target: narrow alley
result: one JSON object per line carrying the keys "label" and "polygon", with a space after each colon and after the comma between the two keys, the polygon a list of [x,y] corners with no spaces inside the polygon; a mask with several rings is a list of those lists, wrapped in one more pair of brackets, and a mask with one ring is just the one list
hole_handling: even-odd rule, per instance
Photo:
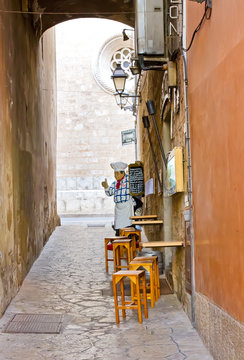
{"label": "narrow alley", "polygon": [[[136,311],[127,311],[127,317],[117,326],[115,322],[114,303],[111,288],[112,268],[106,274],[104,263],[104,246],[103,238],[113,234],[109,220],[104,228],[101,220],[97,227],[90,221],[87,226],[76,219],[71,224],[66,218],[63,226],[57,228],[44,248],[40,256],[31,269],[17,295],[12,301],[0,321],[0,338],[1,360],[49,360],[78,360],[87,359],[106,360],[115,358],[119,360],[131,359],[136,360],[152,359],[157,360],[208,360],[212,359],[205,348],[199,336],[192,326],[175,295],[162,295],[153,309],[149,308],[149,319],[143,319],[143,324],[139,324]],[[60,334],[5,333],[4,330],[15,314],[56,314],[62,316]]]}
{"label": "narrow alley", "polygon": [[[0,360],[126,360],[162,359],[169,360],[244,360],[244,143],[243,139],[244,127],[244,0],[211,0],[0,0]],[[157,301],[153,309],[148,301],[149,317],[141,322],[139,277],[145,277],[143,272],[115,274],[113,278],[119,281],[126,275],[136,278],[137,294],[132,292],[133,310],[128,311],[126,319],[116,325],[112,280],[112,262],[109,273],[105,271],[104,237],[115,235],[111,226],[112,218],[116,235],[123,235],[131,225],[138,229],[137,239],[122,239],[108,246],[114,250],[115,270],[126,267],[118,266],[120,246],[127,246],[129,270],[142,266],[142,259],[134,259],[136,247],[151,248],[161,257],[161,283],[171,284],[168,293],[157,299],[159,284],[156,260],[144,260],[150,275],[150,300],[154,305],[154,294]],[[148,244],[140,244],[141,228]],[[123,311],[125,305],[121,288]]]}

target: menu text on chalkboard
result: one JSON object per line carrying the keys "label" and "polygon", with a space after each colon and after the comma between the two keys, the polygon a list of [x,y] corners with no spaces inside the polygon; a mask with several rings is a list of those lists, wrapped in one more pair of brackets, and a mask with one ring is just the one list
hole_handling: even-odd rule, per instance
{"label": "menu text on chalkboard", "polygon": [[128,167],[129,169],[129,185],[130,195],[133,196],[139,196],[139,195],[143,196],[144,194],[144,175],[143,166],[141,162],[138,162],[134,164],[130,164]]}

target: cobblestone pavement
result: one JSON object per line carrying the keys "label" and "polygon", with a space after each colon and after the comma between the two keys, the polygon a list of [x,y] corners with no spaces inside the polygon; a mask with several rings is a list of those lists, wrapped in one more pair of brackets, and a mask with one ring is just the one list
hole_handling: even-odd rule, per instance
{"label": "cobblestone pavement", "polygon": [[[208,360],[212,359],[203,345],[196,331],[192,328],[191,324],[174,295],[161,296],[154,309],[149,308],[149,318],[143,320],[143,324],[138,323],[136,311],[128,310],[126,319],[121,321],[120,325],[116,325],[115,320],[113,298],[110,294],[111,285],[112,263],[110,263],[110,273],[106,274],[104,264],[104,255],[103,238],[113,234],[109,228],[87,228],[77,225],[67,225],[57,228],[26,278],[19,292],[10,305],[0,321],[0,360],[81,360],[85,359],[104,360],[112,359],[121,360],[142,360],[146,359],[161,360]],[[12,334],[3,332],[6,325],[15,313],[42,314],[64,314],[61,334]]]}

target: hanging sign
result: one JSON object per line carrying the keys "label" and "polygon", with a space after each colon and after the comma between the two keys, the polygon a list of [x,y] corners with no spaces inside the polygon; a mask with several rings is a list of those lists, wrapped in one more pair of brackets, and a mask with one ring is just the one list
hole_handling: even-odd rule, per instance
{"label": "hanging sign", "polygon": [[136,139],[136,136],[135,129],[131,129],[129,130],[121,131],[122,143],[122,145],[126,145],[130,144],[135,143]]}
{"label": "hanging sign", "polygon": [[155,192],[155,180],[156,179],[153,178],[149,179],[147,182],[146,180],[145,187],[145,196],[147,196],[151,194],[154,194]]}
{"label": "hanging sign", "polygon": [[183,149],[180,147],[175,147],[170,153],[168,157],[167,169],[168,191],[168,195],[170,196],[178,192],[183,192],[184,190],[183,175]]}
{"label": "hanging sign", "polygon": [[131,164],[128,166],[129,172],[129,187],[130,195],[133,196],[144,196],[144,172],[143,165],[141,162],[137,162],[133,164]]}
{"label": "hanging sign", "polygon": [[170,57],[180,46],[180,38],[182,34],[182,0],[167,0],[167,10],[168,8],[167,15],[167,48],[169,56]]}

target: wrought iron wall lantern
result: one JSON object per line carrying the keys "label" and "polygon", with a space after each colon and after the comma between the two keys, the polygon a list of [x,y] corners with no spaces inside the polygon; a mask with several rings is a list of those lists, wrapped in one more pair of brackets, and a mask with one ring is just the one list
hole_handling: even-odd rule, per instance
{"label": "wrought iron wall lantern", "polygon": [[120,106],[121,109],[123,109],[126,105],[128,101],[128,98],[129,94],[124,92],[122,93],[117,92],[115,93],[114,94],[116,102],[117,105]]}
{"label": "wrought iron wall lantern", "polygon": [[131,31],[135,32],[135,30],[133,29],[123,29],[122,33],[123,39],[123,41],[125,41],[129,40],[129,37],[126,33],[126,31]]}
{"label": "wrought iron wall lantern", "polygon": [[122,109],[134,111],[136,107],[137,105],[138,107],[138,99],[140,102],[141,96],[139,95],[130,94],[124,91],[125,90],[125,86],[126,80],[128,76],[123,69],[122,70],[121,64],[117,63],[116,67],[111,77],[114,83],[114,86],[116,91],[114,94],[116,101],[117,105]]}
{"label": "wrought iron wall lantern", "polygon": [[114,88],[115,86],[116,93],[121,94],[124,92],[126,79],[128,78],[128,76],[122,68],[120,63],[117,63],[114,71],[112,76],[111,77],[114,83]]}

